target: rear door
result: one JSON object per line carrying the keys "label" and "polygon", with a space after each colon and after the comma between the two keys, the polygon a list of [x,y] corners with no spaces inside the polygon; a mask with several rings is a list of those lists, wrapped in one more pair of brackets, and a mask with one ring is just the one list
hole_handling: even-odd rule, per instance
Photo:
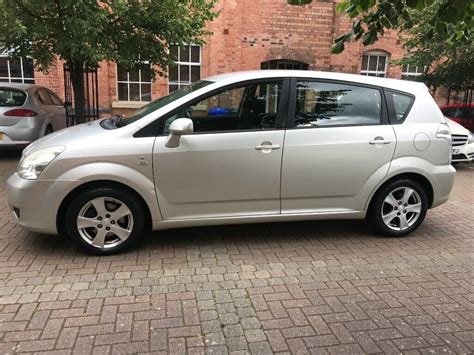
{"label": "rear door", "polygon": [[66,110],[62,101],[57,95],[50,90],[47,90],[48,93],[51,99],[52,106],[51,109],[53,113],[52,119],[53,121],[53,127],[55,131],[62,129],[66,127]]}
{"label": "rear door", "polygon": [[382,90],[376,87],[361,86],[353,83],[320,81],[311,79],[295,80],[292,86],[292,98],[288,121],[290,125],[286,133],[282,167],[281,199],[282,213],[318,213],[362,211],[371,192],[387,173],[393,156],[396,144],[396,137],[392,126],[388,124],[387,113]]}

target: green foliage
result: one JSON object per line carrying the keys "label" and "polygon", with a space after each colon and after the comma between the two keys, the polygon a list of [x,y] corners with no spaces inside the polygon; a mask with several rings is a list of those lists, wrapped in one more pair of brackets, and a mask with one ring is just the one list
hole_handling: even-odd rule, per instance
{"label": "green foliage", "polygon": [[79,62],[91,67],[97,67],[99,62],[105,60],[115,61],[129,68],[145,60],[152,64],[166,68],[169,60],[168,44],[199,43],[208,32],[204,30],[205,22],[211,20],[217,15],[212,10],[215,0],[58,0],[0,0],[0,45],[17,56],[30,56],[35,58],[40,69],[47,70],[56,55],[68,62]]}
{"label": "green foliage", "polygon": [[[346,14],[354,20],[351,30],[336,39],[332,51],[339,54],[344,48],[343,43],[361,39],[364,45],[374,44],[386,29],[399,29],[401,24],[412,24],[412,10],[420,11],[426,8],[433,8],[430,17],[426,19],[433,27],[431,31],[427,36],[437,36],[439,40],[447,42],[464,41],[472,41],[474,6],[473,0],[344,0],[337,5],[336,10]],[[295,4],[299,1],[287,0],[291,4]]]}
{"label": "green foliage", "polygon": [[68,63],[71,73],[71,80],[74,88],[75,110],[76,120],[81,123],[84,119],[84,79],[81,71],[83,67],[96,68],[101,61],[114,61],[130,69],[146,61],[151,66],[141,66],[152,78],[157,73],[162,75],[170,63],[169,44],[201,43],[204,37],[210,33],[205,30],[205,24],[217,15],[213,8],[217,0],[24,0],[0,0],[0,46],[15,57],[28,56],[35,58],[35,64],[40,70],[47,71],[57,56]]}
{"label": "green foliage", "polygon": [[460,39],[455,41],[445,40],[444,34],[436,30],[437,24],[429,21],[437,12],[436,3],[421,10],[410,10],[410,21],[400,23],[401,37],[404,48],[408,55],[397,63],[402,65],[405,64],[415,65],[425,68],[423,76],[419,79],[434,88],[441,86],[446,86],[459,91],[463,91],[472,89],[474,82],[474,43],[470,40],[466,40]]}

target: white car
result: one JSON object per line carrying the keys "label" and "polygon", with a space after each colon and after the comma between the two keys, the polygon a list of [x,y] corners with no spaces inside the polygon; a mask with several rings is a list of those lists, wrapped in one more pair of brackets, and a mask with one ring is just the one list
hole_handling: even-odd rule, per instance
{"label": "white car", "polygon": [[472,162],[474,159],[474,137],[472,133],[467,129],[458,123],[450,119],[446,118],[448,124],[450,128],[452,136],[452,163],[467,162]]}

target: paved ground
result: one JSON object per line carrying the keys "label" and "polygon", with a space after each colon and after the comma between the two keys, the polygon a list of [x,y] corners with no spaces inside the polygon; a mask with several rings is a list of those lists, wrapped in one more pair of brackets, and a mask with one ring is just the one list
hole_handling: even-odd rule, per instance
{"label": "paved ground", "polygon": [[87,257],[60,237],[31,234],[12,224],[5,198],[4,181],[17,165],[16,157],[10,154],[0,160],[0,353],[54,351],[58,353],[123,353],[127,352],[214,353],[240,352],[258,354],[274,352],[312,353],[474,353],[474,166],[460,165],[451,202],[430,212],[420,230],[409,238],[386,239],[368,233],[364,222],[315,222],[197,228],[151,234],[138,250],[114,257]]}

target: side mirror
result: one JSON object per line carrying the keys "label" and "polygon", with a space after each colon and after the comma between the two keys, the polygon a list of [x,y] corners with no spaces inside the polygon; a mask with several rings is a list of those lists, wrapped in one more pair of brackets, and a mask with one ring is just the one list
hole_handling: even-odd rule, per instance
{"label": "side mirror", "polygon": [[172,122],[169,129],[170,133],[166,141],[165,146],[169,148],[174,148],[179,146],[180,142],[181,135],[188,134],[193,132],[193,121],[188,118],[178,118]]}

